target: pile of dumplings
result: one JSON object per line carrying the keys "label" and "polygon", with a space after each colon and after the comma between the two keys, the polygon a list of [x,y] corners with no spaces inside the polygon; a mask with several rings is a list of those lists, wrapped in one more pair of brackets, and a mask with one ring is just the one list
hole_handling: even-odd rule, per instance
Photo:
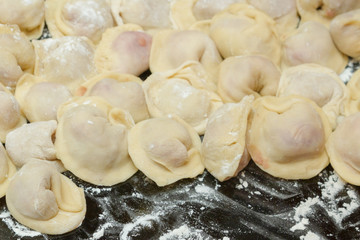
{"label": "pile of dumplings", "polygon": [[[0,194],[6,197],[6,204],[13,217],[26,226],[46,234],[63,234],[81,226],[87,207],[83,191],[61,172],[68,171],[86,182],[100,186],[111,186],[126,181],[139,170],[159,186],[169,185],[181,179],[196,177],[206,169],[219,181],[225,181],[237,175],[252,159],[259,168],[270,175],[285,179],[309,179],[320,173],[329,163],[344,180],[355,185],[360,185],[360,86],[360,72],[355,72],[347,85],[339,78],[350,58],[356,61],[360,58],[360,0],[269,0],[45,0],[2,0],[0,4],[0,139],[4,146],[0,145]],[[40,39],[46,22],[51,38]]]}

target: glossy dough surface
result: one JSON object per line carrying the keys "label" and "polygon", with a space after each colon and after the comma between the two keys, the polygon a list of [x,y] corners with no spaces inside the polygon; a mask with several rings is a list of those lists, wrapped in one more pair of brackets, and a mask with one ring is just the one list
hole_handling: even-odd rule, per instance
{"label": "glossy dough surface", "polygon": [[202,162],[201,147],[201,141],[199,136],[192,128],[179,118],[173,117],[165,118],[154,118],[146,120],[136,124],[131,130],[129,136],[129,152],[135,164],[144,174],[155,182],[159,186],[165,186],[184,178],[193,178],[200,174],[204,171],[204,166]]}
{"label": "glossy dough surface", "polygon": [[86,205],[85,196],[83,190],[75,185],[71,180],[60,173],[50,164],[43,161],[34,160],[25,165],[15,174],[10,183],[6,195],[6,204],[11,214],[17,221],[30,228],[45,234],[61,234],[69,232],[80,226],[85,216],[86,210]]}

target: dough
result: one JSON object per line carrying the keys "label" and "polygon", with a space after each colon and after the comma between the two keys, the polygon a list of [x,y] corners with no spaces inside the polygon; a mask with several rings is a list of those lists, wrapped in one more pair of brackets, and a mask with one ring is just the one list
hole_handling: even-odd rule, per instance
{"label": "dough", "polygon": [[64,85],[60,83],[52,82],[47,82],[43,79],[30,74],[24,74],[19,80],[16,87],[15,96],[16,100],[19,102],[20,106],[26,117],[30,122],[42,121],[57,120],[57,110],[60,105],[65,102],[71,99],[72,95],[69,89]]}
{"label": "dough", "polygon": [[103,32],[109,27],[113,27],[115,23],[112,16],[109,1],[105,0],[101,1],[95,0],[47,0],[45,3],[46,10],[45,15],[47,25],[52,37],[56,38],[64,36],[86,36],[96,44],[100,41]]}
{"label": "dough", "polygon": [[329,163],[328,155],[325,150],[325,143],[332,130],[327,118],[323,112],[314,102],[302,97],[294,96],[281,97],[265,96],[256,100],[253,104],[253,109],[249,129],[247,135],[247,148],[254,162],[264,171],[273,176],[288,179],[308,179],[313,177],[320,173]]}
{"label": "dough", "polygon": [[44,0],[2,0],[0,3],[0,23],[5,24],[12,24],[20,26],[21,31],[25,33],[28,38],[33,39],[39,38],[42,34],[45,23],[45,13]]}
{"label": "dough", "polygon": [[360,9],[344,13],[339,15],[332,20],[329,29],[333,40],[336,46],[339,50],[345,54],[358,60],[360,57],[360,45],[359,41],[360,37]]}
{"label": "dough", "polygon": [[229,103],[225,104],[214,112],[210,117],[205,132],[202,144],[202,148],[204,159],[205,168],[216,178],[220,181],[225,181],[237,175],[242,169],[246,167],[250,159],[250,156],[246,148],[245,143],[248,121],[248,117],[251,110],[251,105],[254,98],[253,96],[246,96],[238,103]]}
{"label": "dough", "polygon": [[148,177],[152,180],[159,186],[163,186],[171,184],[181,179],[188,178],[193,178],[200,174],[204,171],[204,166],[202,162],[201,147],[201,142],[200,138],[193,128],[177,117],[173,117],[165,118],[154,118],[146,120],[136,124],[131,130],[129,134],[129,152],[136,166],[140,170]]}
{"label": "dough", "polygon": [[27,38],[24,33],[20,32],[18,26],[14,25],[6,25],[0,24],[0,83],[13,90],[18,80],[24,73],[24,72],[33,73],[35,60],[35,53],[32,45]]}
{"label": "dough", "polygon": [[278,67],[272,63],[270,59],[262,56],[253,56],[242,56],[230,57],[226,59],[219,65],[218,82],[218,92],[224,102],[239,102],[245,95],[253,95],[257,97],[268,95],[275,96],[280,78],[281,73]]}
{"label": "dough", "polygon": [[129,74],[109,73],[104,73],[98,75],[91,79],[85,82],[79,89],[79,94],[83,96],[98,96],[104,99],[109,102],[112,106],[118,108],[123,109],[129,112],[133,118],[135,123],[149,118],[149,114],[142,85],[143,81],[139,78]]}
{"label": "dough", "polygon": [[296,0],[297,4],[297,8],[299,13],[301,17],[301,23],[304,23],[308,21],[316,21],[325,25],[328,26],[331,20],[336,16],[343,13],[356,9],[360,7],[360,1],[356,0]]}
{"label": "dough", "polygon": [[33,160],[22,167],[12,178],[6,193],[6,204],[12,216],[22,224],[41,233],[54,235],[67,233],[75,229],[80,226],[85,216],[86,210],[86,205],[85,196],[83,190],[75,185],[71,180],[60,173],[50,164],[46,162],[37,160]]}
{"label": "dough", "polygon": [[294,32],[285,39],[283,44],[284,54],[282,64],[284,68],[306,63],[315,63],[332,69],[339,74],[343,71],[349,59],[337,49],[333,42],[328,29],[323,25],[317,22],[310,21],[303,24]]}
{"label": "dough", "polygon": [[348,102],[345,107],[345,115],[347,116],[360,111],[360,71],[359,69],[355,71],[346,86],[349,91],[350,97],[349,101]]}
{"label": "dough", "polygon": [[51,38],[33,41],[33,44],[35,48],[36,58],[34,75],[42,78],[49,82],[53,82],[62,84],[69,88],[71,92],[75,91],[81,84],[96,73],[94,61],[94,45],[86,37],[68,36],[54,39]]}
{"label": "dough", "polygon": [[164,30],[159,32],[154,36],[150,56],[150,69],[152,73],[164,71],[177,68],[187,61],[199,61],[210,75],[216,75],[216,69],[222,60],[215,44],[208,35],[200,31],[194,30],[186,30],[182,31],[178,30]]}
{"label": "dough", "polygon": [[1,143],[0,146],[0,198],[4,196],[7,190],[10,180],[16,172],[16,168],[12,162],[11,161],[3,145]]}
{"label": "dough", "polygon": [[358,140],[360,136],[360,113],[358,112],[343,119],[343,120],[338,126],[335,130],[330,136],[328,140],[326,145],[326,149],[328,153],[330,158],[330,162],[337,174],[347,182],[355,185],[360,186],[360,151],[359,153],[360,146]]}
{"label": "dough", "polygon": [[199,134],[203,134],[210,114],[223,104],[220,97],[212,91],[207,82],[203,82],[203,78],[197,74],[197,72],[191,70],[191,65],[199,63],[195,62],[188,62],[173,71],[154,73],[145,80],[143,84],[146,100],[151,117],[165,117],[169,114],[176,115],[193,127]]}
{"label": "dough", "polygon": [[133,175],[137,170],[133,164],[128,153],[128,142],[127,138],[129,129],[134,126],[133,119],[129,113],[120,109],[113,107],[104,100],[98,97],[89,97],[73,98],[73,100],[61,106],[58,111],[58,127],[56,133],[55,145],[57,158],[61,160],[66,168],[81,179],[96,185],[110,186],[125,181]]}
{"label": "dough", "polygon": [[49,121],[44,121],[25,124],[18,128],[12,131],[7,135],[6,142],[6,148],[9,155],[12,161],[16,167],[21,168],[25,164],[33,160],[45,160],[52,164],[60,171],[65,171],[65,170],[62,164],[56,157],[56,152],[54,144],[56,128],[57,128],[57,123],[54,119]]}
{"label": "dough", "polygon": [[140,26],[132,24],[126,24],[116,27],[107,29],[95,52],[95,63],[99,72],[103,72],[112,71],[120,73],[126,73],[133,74],[138,76],[149,68],[149,62],[152,40],[152,36],[142,30]]}
{"label": "dough", "polygon": [[326,114],[333,129],[335,129],[337,123],[337,119],[340,114],[344,114],[344,108],[349,99],[349,92],[345,85],[337,74],[331,69],[315,64],[303,64],[293,67],[291,67],[283,71],[280,81],[277,96],[299,95],[305,97],[314,101],[324,112]]}
{"label": "dough", "polygon": [[262,55],[266,56],[278,65],[280,64],[281,54],[281,46],[274,20],[264,13],[247,4],[239,4],[232,4],[230,7],[214,16],[211,21],[210,36],[214,41],[222,56],[226,58],[233,56],[246,55]]}

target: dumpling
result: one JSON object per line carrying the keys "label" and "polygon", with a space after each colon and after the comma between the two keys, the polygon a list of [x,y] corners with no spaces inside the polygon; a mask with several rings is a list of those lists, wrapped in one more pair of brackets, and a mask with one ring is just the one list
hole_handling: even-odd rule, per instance
{"label": "dumpling", "polygon": [[309,21],[316,21],[325,25],[328,26],[331,20],[336,16],[343,13],[356,9],[360,7],[360,1],[356,0],[301,0],[297,0],[297,8],[299,13],[301,17],[301,23]]}
{"label": "dumpling", "polygon": [[256,56],[252,55],[250,56],[242,56],[230,57],[226,59],[219,65],[218,80],[218,88],[217,90],[224,102],[239,102],[245,95],[253,95],[257,97],[268,95],[275,96],[280,78],[281,73],[278,67],[267,58],[262,56]]}
{"label": "dumpling", "polygon": [[52,38],[32,41],[35,48],[36,58],[34,75],[42,78],[49,82],[53,82],[62,84],[69,88],[72,93],[75,90],[90,77],[94,75],[96,71],[94,61],[94,46],[86,37],[68,36],[54,39]]}
{"label": "dumpling", "polygon": [[231,4],[241,2],[245,4],[246,0],[221,0],[223,1],[215,0],[178,0],[173,3],[171,10],[171,15],[173,20],[178,28],[184,30],[189,29],[189,27],[199,21],[211,19],[215,14],[223,10]]}
{"label": "dumpling", "polygon": [[12,178],[6,193],[6,204],[12,216],[23,225],[42,233],[54,235],[67,233],[75,229],[80,226],[85,216],[86,210],[86,204],[84,191],[76,186],[70,179],[60,173],[50,164],[43,161],[33,160],[22,167]]}
{"label": "dumpling", "polygon": [[310,21],[303,24],[294,32],[285,39],[283,45],[284,53],[282,64],[284,68],[306,63],[315,63],[332,69],[339,74],[343,71],[349,59],[337,49],[333,42],[328,29],[323,25],[317,22]]}
{"label": "dumpling", "polygon": [[360,59],[360,9],[344,13],[339,15],[332,20],[329,29],[333,40],[338,49],[345,54],[356,59]]}
{"label": "dumpling", "polygon": [[208,35],[200,31],[194,30],[164,30],[159,32],[154,36],[151,49],[150,58],[150,69],[152,73],[174,69],[179,67],[184,63],[188,61],[199,61],[210,75],[215,75],[216,69],[222,60],[214,42],[212,40]]}
{"label": "dumpling", "polygon": [[29,1],[23,0],[2,0],[0,3],[0,23],[5,24],[12,24],[20,26],[21,31],[25,33],[28,38],[33,39],[39,38],[41,36],[45,23],[45,13],[44,0],[33,0]]}
{"label": "dumpling", "polygon": [[247,4],[233,4],[223,11],[214,16],[211,21],[210,32],[210,36],[214,41],[220,52],[223,57],[226,58],[233,56],[246,55],[263,55],[272,60],[275,64],[279,65],[281,57],[281,45],[275,25],[275,21],[266,14]]}
{"label": "dumpling", "polygon": [[256,100],[253,104],[253,109],[249,129],[247,135],[247,148],[254,162],[264,171],[273,176],[286,179],[308,179],[314,177],[324,169],[329,163],[328,155],[325,150],[325,143],[332,130],[327,118],[320,108],[312,101],[305,98],[294,96],[281,97],[265,96]]}
{"label": "dumpling", "polygon": [[157,29],[172,28],[173,26],[170,14],[171,0],[150,0],[152,1],[144,0],[111,0],[111,10],[114,18],[118,25],[129,23],[133,23],[139,25],[145,29]]}
{"label": "dumpling", "polygon": [[19,80],[16,87],[15,96],[16,100],[19,102],[20,106],[26,117],[30,122],[43,121],[53,120],[57,120],[57,110],[60,105],[65,102],[71,99],[72,95],[69,89],[64,85],[60,83],[52,82],[47,82],[43,79],[30,74],[24,74]]}
{"label": "dumpling", "polygon": [[205,132],[202,144],[202,149],[205,167],[212,175],[220,181],[225,181],[237,175],[242,169],[246,167],[250,160],[250,156],[246,148],[245,143],[248,121],[248,117],[251,110],[251,105],[254,98],[253,96],[246,96],[238,103],[229,103],[225,104],[214,112],[210,117]]}
{"label": "dumpling", "polygon": [[26,124],[12,131],[7,135],[6,140],[6,148],[9,155],[12,161],[16,167],[20,168],[27,163],[33,160],[43,160],[47,161],[55,166],[60,172],[65,170],[62,164],[56,157],[56,152],[54,144],[56,128],[57,128],[57,123],[54,119],[50,121],[45,121],[37,122]]}
{"label": "dumpling", "polygon": [[131,130],[129,134],[129,152],[137,168],[143,172],[146,176],[152,180],[159,186],[163,186],[171,184],[181,179],[188,178],[193,178],[200,174],[204,171],[204,166],[202,162],[201,147],[201,142],[200,138],[193,128],[177,117],[165,118],[152,118],[138,123]]}
{"label": "dumpling", "polygon": [[335,130],[330,136],[328,140],[326,145],[326,149],[328,153],[330,158],[330,162],[337,174],[347,182],[355,185],[360,186],[360,147],[359,143],[360,131],[360,112],[358,112],[346,117],[340,122],[338,126]]}
{"label": "dumpling", "polygon": [[113,106],[125,110],[129,112],[133,118],[135,123],[149,118],[149,114],[142,85],[142,80],[135,76],[129,74],[109,73],[104,73],[98,75],[84,83],[79,89],[79,95],[86,96],[98,96],[104,99],[109,102]]}
{"label": "dumpling", "polygon": [[299,95],[305,97],[314,101],[324,112],[326,114],[333,129],[335,129],[337,123],[337,119],[339,115],[344,113],[344,108],[349,99],[349,92],[345,85],[337,74],[331,69],[315,64],[303,64],[293,67],[291,67],[283,71],[280,81],[277,96]]}
{"label": "dumpling", "polygon": [[118,108],[114,108],[110,104],[98,97],[84,97],[80,98],[75,98],[71,101],[61,106],[58,111],[58,127],[56,133],[55,147],[57,158],[61,160],[65,167],[67,169],[83,180],[96,185],[110,186],[124,181],[131,177],[137,170],[133,164],[128,153],[128,142],[127,138],[129,129],[134,125],[133,119],[129,113]]}
{"label": "dumpling", "polygon": [[[143,84],[146,100],[151,117],[165,117],[169,114],[176,115],[193,127],[199,134],[203,134],[210,114],[223,104],[220,97],[212,91],[206,82],[203,82],[203,79],[194,72],[190,70],[192,64],[197,64],[196,63],[185,63],[184,65],[173,71],[154,73],[145,80]],[[182,74],[184,72],[187,74]]]}
{"label": "dumpling", "polygon": [[[0,24],[0,83],[13,90],[18,80],[25,72],[32,73],[34,69],[35,59],[35,54],[34,49],[32,45],[23,33],[19,30],[18,26],[14,25],[6,25]],[[0,5],[5,1],[1,1]]]}
{"label": "dumpling", "polygon": [[360,69],[358,69],[351,77],[351,78],[347,84],[346,86],[349,91],[350,97],[349,102],[346,104],[345,109],[345,115],[347,116],[360,111]]}
{"label": "dumpling", "polygon": [[146,71],[149,67],[149,62],[152,40],[152,36],[142,30],[140,26],[132,24],[126,24],[116,27],[107,29],[103,35],[103,37],[96,49],[95,54],[95,63],[98,71],[101,72],[112,71],[120,73],[127,73],[137,75],[137,76]]}
{"label": "dumpling", "polygon": [[12,162],[11,161],[3,145],[1,143],[0,146],[0,198],[4,196],[7,190],[10,180],[16,172],[16,168]]}
{"label": "dumpling", "polygon": [[109,1],[87,0],[47,0],[45,3],[46,10],[45,15],[47,25],[52,37],[73,36],[86,36],[96,44],[100,41],[103,32],[109,27],[113,27],[115,23],[113,19],[110,6]]}

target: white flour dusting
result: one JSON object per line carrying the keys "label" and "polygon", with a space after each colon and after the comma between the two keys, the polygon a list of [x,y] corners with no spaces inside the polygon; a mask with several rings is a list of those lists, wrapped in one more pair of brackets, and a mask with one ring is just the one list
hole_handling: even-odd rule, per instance
{"label": "white flour dusting", "polygon": [[137,218],[131,223],[125,224],[119,236],[120,239],[128,239],[129,234],[134,228],[138,226],[143,226],[141,227],[147,226],[151,228],[154,221],[159,221],[159,213],[154,213],[146,215]]}
{"label": "white flour dusting", "polygon": [[317,235],[314,233],[310,231],[304,236],[302,236],[301,235],[300,240],[321,240],[321,238]]}
{"label": "white flour dusting", "polygon": [[182,225],[182,226],[171,231],[169,231],[165,234],[160,237],[159,240],[164,240],[183,239],[192,239],[201,240],[205,239],[202,236],[202,230],[194,229],[190,228],[186,225]]}
{"label": "white flour dusting", "polygon": [[19,237],[33,237],[42,235],[42,234],[36,231],[34,231],[26,227],[19,223],[15,220],[11,218],[11,215],[9,211],[5,210],[0,213],[0,218],[7,226],[10,229]]}
{"label": "white flour dusting", "polygon": [[248,182],[240,178],[239,180],[240,184],[236,185],[236,188],[240,190],[248,187]]}

